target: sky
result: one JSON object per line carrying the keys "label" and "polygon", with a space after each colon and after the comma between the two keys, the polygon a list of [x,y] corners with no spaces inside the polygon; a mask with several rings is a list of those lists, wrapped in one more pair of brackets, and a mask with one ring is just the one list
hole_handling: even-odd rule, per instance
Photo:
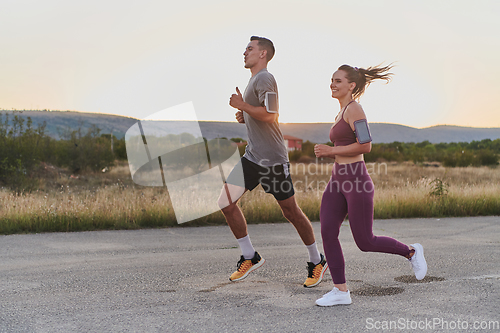
{"label": "sky", "polygon": [[[234,121],[235,110],[227,104],[236,87],[244,91],[251,73],[243,67],[243,53],[251,35],[268,37],[275,43],[276,53],[267,68],[276,77],[280,98],[280,122],[291,123],[314,122],[332,122],[339,110],[339,103],[332,98],[329,86],[332,74],[342,63],[360,67],[394,63],[394,78],[389,84],[374,81],[360,100],[369,122],[395,123],[420,128],[443,124],[479,127],[500,127],[500,19],[500,1],[494,0],[419,0],[366,0],[348,1],[326,0],[207,1],[197,0],[169,1],[111,1],[1,0],[0,8],[0,108],[68,110],[114,114],[143,119],[162,110],[181,104],[192,103],[199,120]],[[183,112],[176,112],[171,119],[183,119]]]}

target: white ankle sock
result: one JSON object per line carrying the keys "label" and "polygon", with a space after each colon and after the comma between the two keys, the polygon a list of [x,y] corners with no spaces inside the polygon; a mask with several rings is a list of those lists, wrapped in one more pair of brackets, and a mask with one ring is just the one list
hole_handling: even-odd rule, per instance
{"label": "white ankle sock", "polygon": [[248,260],[253,258],[255,254],[255,250],[248,235],[244,237],[236,240],[238,241],[238,242],[244,258]]}
{"label": "white ankle sock", "polygon": [[313,244],[306,246],[308,250],[309,254],[309,261],[316,265],[320,263],[321,261],[321,257],[319,252],[317,248],[316,242],[313,243]]}

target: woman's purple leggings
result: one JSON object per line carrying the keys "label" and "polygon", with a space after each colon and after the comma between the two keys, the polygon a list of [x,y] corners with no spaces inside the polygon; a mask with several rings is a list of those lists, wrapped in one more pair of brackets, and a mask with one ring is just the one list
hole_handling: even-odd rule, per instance
{"label": "woman's purple leggings", "polygon": [[410,250],[407,245],[403,244],[392,238],[381,236],[374,236],[372,231],[373,221],[373,208],[374,186],[363,161],[347,164],[341,164],[335,163],[330,180],[323,194],[320,211],[321,231],[324,250],[334,284],[341,284],[346,283],[345,274],[345,263],[340,243],[338,238],[341,225],[348,213],[349,223],[355,242],[360,250],[367,252],[381,252],[406,256],[410,254]]}

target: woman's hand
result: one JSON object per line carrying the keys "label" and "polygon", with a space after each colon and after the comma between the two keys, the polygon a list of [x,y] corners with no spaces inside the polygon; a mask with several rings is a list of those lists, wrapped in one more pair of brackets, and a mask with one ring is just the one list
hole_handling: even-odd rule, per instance
{"label": "woman's hand", "polygon": [[314,152],[317,158],[318,157],[319,158],[323,157],[327,157],[334,158],[335,154],[334,156],[333,151],[334,147],[322,144],[318,144],[314,146]]}

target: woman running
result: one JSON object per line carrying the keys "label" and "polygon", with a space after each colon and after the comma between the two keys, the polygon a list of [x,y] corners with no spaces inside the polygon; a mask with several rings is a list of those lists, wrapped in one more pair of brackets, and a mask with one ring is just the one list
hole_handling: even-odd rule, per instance
{"label": "woman running", "polygon": [[350,292],[347,287],[345,276],[345,263],[340,243],[338,238],[341,225],[348,213],[349,223],[356,245],[364,252],[380,252],[400,255],[406,257],[410,262],[418,280],[424,279],[427,271],[427,266],[422,245],[417,243],[408,246],[388,237],[372,235],[374,186],[365,164],[363,154],[371,151],[371,138],[365,114],[361,106],[354,100],[359,100],[366,88],[373,80],[380,79],[390,81],[392,73],[388,72],[393,66],[360,68],[343,65],[333,74],[330,87],[332,92],[332,97],[339,101],[341,108],[330,131],[330,140],[334,143],[333,147],[326,145],[316,145],[314,150],[317,157],[329,157],[335,159],[331,178],[323,194],[320,211],[321,231],[326,258],[334,284],[334,289],[315,302],[320,306],[330,306],[342,304],[351,304]]}

